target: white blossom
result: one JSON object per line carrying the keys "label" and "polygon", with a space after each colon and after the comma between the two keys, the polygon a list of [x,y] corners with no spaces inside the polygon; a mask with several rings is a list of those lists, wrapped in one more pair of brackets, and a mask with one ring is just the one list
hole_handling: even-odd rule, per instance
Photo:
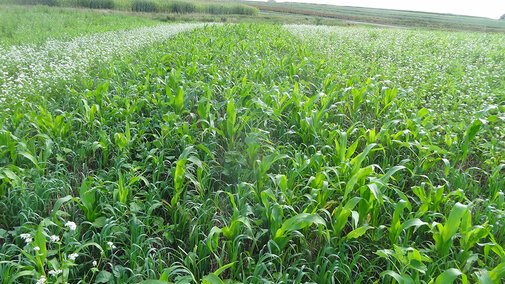
{"label": "white blossom", "polygon": [[24,234],[20,234],[20,236],[22,239],[26,239],[31,238],[31,234],[27,233],[22,233]]}
{"label": "white blossom", "polygon": [[74,261],[78,256],[78,254],[76,253],[72,253],[74,254],[71,254],[67,257],[71,260]]}
{"label": "white blossom", "polygon": [[47,280],[45,276],[41,276],[37,281],[36,284],[44,284],[46,281]]}
{"label": "white blossom", "polygon": [[51,242],[58,242],[60,239],[60,237],[56,235],[51,235],[50,238]]}
{"label": "white blossom", "polygon": [[59,270],[50,270],[48,273],[52,276],[56,276],[62,273],[64,271],[57,269]]}
{"label": "white blossom", "polygon": [[93,261],[92,264],[95,268],[97,265],[97,261]]}
{"label": "white blossom", "polygon": [[112,249],[115,249],[117,247],[113,244],[114,243],[110,241],[108,243],[107,241],[107,245]]}
{"label": "white blossom", "polygon": [[72,222],[73,221],[69,221],[65,223],[65,226],[69,228],[72,231],[76,230],[77,226],[76,223]]}
{"label": "white blossom", "polygon": [[20,237],[25,240],[26,243],[28,243],[32,242],[33,238],[32,240],[31,234],[27,233],[22,233],[24,234],[20,234]]}
{"label": "white blossom", "polygon": [[40,251],[40,247],[38,246],[36,246],[32,249],[34,249],[34,251]]}
{"label": "white blossom", "polygon": [[33,44],[17,46],[0,46],[0,110],[6,101],[23,101],[28,94],[42,94],[53,91],[56,85],[68,87],[82,79],[92,79],[94,75],[89,72],[95,64],[108,64],[115,59],[120,59],[144,47],[151,46],[155,43],[166,41],[175,34],[202,26],[202,24],[165,24],[152,27],[143,27],[131,30],[115,31],[100,33],[79,37],[69,41],[50,40],[39,46]]}

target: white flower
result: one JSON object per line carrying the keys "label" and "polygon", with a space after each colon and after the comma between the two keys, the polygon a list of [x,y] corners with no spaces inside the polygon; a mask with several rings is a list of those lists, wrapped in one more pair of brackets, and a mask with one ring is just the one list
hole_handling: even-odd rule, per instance
{"label": "white flower", "polygon": [[20,234],[20,236],[22,239],[26,239],[31,238],[31,235],[28,233],[22,233],[24,234]]}
{"label": "white flower", "polygon": [[97,266],[97,261],[93,261],[92,264],[93,266]]}
{"label": "white flower", "polygon": [[112,249],[115,249],[117,247],[113,244],[114,243],[110,241],[108,243],[107,241],[107,245]]}
{"label": "white flower", "polygon": [[43,284],[47,281],[46,280],[45,276],[41,276],[41,278],[37,280],[36,284]]}
{"label": "white flower", "polygon": [[33,249],[36,251],[40,251],[40,247],[39,246],[35,246]]}
{"label": "white flower", "polygon": [[33,242],[31,241],[33,240],[30,234],[28,233],[23,233],[25,234],[21,234],[20,237],[25,240],[26,244],[27,243]]}
{"label": "white flower", "polygon": [[56,235],[51,235],[50,238],[51,242],[58,242],[60,239],[60,237]]}
{"label": "white flower", "polygon": [[71,254],[67,257],[71,260],[74,261],[78,256],[78,254],[76,253],[72,253],[74,254]]}
{"label": "white flower", "polygon": [[59,274],[63,272],[62,270],[50,270],[48,273],[53,276],[57,276]]}
{"label": "white flower", "polygon": [[72,231],[76,230],[77,225],[73,222],[69,221],[66,224],[65,222],[65,226],[69,228]]}

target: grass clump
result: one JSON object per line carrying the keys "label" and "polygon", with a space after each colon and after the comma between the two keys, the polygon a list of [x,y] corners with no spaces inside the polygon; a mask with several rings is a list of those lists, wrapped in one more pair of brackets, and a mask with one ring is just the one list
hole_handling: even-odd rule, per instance
{"label": "grass clump", "polygon": [[115,5],[115,4],[114,0],[78,0],[77,3],[78,6],[83,7],[94,9],[114,9]]}
{"label": "grass clump", "polygon": [[132,11],[137,12],[155,12],[158,10],[157,6],[154,2],[142,0],[134,0],[136,1],[132,2]]}
{"label": "grass clump", "polygon": [[57,6],[58,4],[58,0],[20,0],[19,3],[19,4],[24,5],[42,5],[53,6]]}
{"label": "grass clump", "polygon": [[197,12],[197,5],[193,3],[189,2],[178,1],[174,1],[169,4],[168,12],[180,14],[187,14]]}

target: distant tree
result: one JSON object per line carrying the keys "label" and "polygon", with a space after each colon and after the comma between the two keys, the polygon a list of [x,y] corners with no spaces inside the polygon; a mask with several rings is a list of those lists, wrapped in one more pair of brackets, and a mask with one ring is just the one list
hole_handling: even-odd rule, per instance
{"label": "distant tree", "polygon": [[505,20],[505,14],[503,14],[500,18],[500,20]]}

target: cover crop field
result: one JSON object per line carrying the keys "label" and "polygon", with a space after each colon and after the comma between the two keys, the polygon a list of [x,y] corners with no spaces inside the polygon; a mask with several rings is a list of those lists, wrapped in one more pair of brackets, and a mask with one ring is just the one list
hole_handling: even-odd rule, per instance
{"label": "cover crop field", "polygon": [[501,34],[309,26],[172,24],[141,27],[57,39],[0,46],[0,283],[9,283],[293,283],[502,283],[505,276],[505,36]]}

